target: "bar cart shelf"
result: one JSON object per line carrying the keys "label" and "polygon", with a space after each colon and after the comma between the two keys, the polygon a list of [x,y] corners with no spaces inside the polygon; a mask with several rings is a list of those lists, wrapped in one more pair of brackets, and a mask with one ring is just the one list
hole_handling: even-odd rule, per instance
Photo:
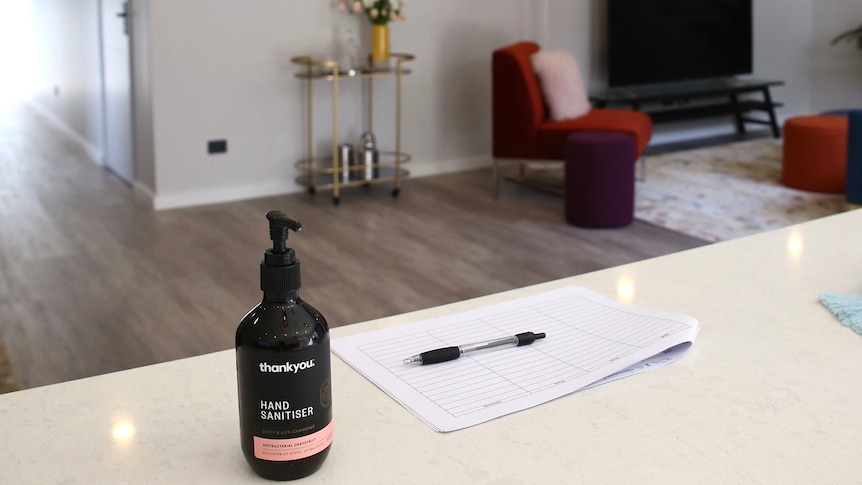
{"label": "bar cart shelf", "polygon": [[[293,57],[292,62],[305,68],[294,76],[306,82],[307,98],[307,157],[296,162],[295,166],[300,173],[294,181],[305,188],[309,194],[314,194],[319,190],[332,190],[333,205],[339,205],[341,188],[360,185],[368,186],[379,183],[393,183],[392,196],[396,197],[400,194],[401,182],[410,172],[402,166],[411,160],[411,156],[403,152],[401,146],[401,77],[411,72],[403,67],[404,62],[414,59],[414,55],[392,53],[390,65],[345,70],[334,61],[320,61],[308,56]],[[365,131],[373,132],[373,80],[383,76],[395,77],[395,150],[378,150],[378,162],[370,165],[360,164],[341,166],[338,153],[339,147],[339,84],[341,80],[363,79],[367,80],[368,111]],[[332,153],[323,156],[313,154],[313,127],[312,118],[314,113],[312,88],[315,81],[325,81],[331,83],[332,95]]]}
{"label": "bar cart shelf", "polygon": [[[394,181],[396,177],[396,170],[401,169],[400,177],[404,178],[409,175],[409,171],[403,168],[395,168],[410,161],[410,155],[400,152],[400,160],[396,158],[397,152],[381,151],[380,156],[382,161],[369,167],[361,164],[349,166],[346,170],[338,166],[337,160],[334,165],[331,157],[322,157],[312,160],[304,159],[297,162],[296,167],[303,173],[296,178],[297,184],[305,186],[312,195],[318,190],[333,189],[336,183],[341,187],[352,186]],[[400,192],[400,187],[396,186],[393,190],[393,196],[397,196]],[[369,168],[373,176],[366,178],[366,172]],[[333,202],[338,205],[338,200]]]}

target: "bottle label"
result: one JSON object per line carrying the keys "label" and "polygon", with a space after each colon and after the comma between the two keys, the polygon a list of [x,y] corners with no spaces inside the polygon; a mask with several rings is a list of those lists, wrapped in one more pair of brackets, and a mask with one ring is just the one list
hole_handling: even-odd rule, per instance
{"label": "bottle label", "polygon": [[321,430],[301,438],[281,439],[271,439],[253,436],[255,458],[272,461],[287,461],[305,458],[312,456],[322,451],[333,442],[333,423],[331,422]]}
{"label": "bottle label", "polygon": [[330,445],[333,439],[332,420],[329,341],[328,336],[315,345],[305,349],[282,352],[253,347],[241,346],[237,348],[237,364],[239,391],[240,421],[243,437],[251,447],[256,458],[271,461],[288,461],[306,458],[322,451]]}

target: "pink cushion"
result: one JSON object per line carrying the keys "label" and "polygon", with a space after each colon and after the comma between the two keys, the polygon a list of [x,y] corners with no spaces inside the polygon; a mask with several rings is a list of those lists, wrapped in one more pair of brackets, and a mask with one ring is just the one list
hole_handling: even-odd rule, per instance
{"label": "pink cushion", "polygon": [[550,111],[551,120],[561,120],[577,118],[587,113],[591,108],[583,79],[576,60],[572,55],[565,51],[539,51],[531,56],[531,63],[536,74],[539,79],[545,101]]}

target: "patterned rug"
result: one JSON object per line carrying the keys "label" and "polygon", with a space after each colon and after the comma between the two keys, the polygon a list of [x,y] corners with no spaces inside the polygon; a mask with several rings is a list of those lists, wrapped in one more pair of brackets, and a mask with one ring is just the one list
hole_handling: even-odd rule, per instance
{"label": "patterned rug", "polygon": [[723,241],[782,227],[838,213],[847,209],[844,194],[820,194],[787,188],[781,184],[781,140],[760,139],[712,147],[688,150],[646,157],[646,180],[636,182],[636,218],[654,225],[709,241]]}

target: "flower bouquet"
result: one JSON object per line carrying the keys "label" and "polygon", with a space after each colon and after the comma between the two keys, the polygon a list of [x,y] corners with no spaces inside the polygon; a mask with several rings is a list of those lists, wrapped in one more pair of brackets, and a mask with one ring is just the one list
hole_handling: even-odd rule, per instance
{"label": "flower bouquet", "polygon": [[338,5],[339,11],[357,14],[364,14],[373,25],[385,25],[394,20],[404,20],[407,18],[403,12],[404,1],[400,0],[339,0]]}
{"label": "flower bouquet", "polygon": [[403,0],[338,0],[337,6],[340,11],[347,12],[358,15],[364,14],[372,25],[372,39],[371,60],[372,66],[380,66],[387,65],[389,60],[389,35],[388,24],[393,21],[406,19],[403,9],[404,4]]}

